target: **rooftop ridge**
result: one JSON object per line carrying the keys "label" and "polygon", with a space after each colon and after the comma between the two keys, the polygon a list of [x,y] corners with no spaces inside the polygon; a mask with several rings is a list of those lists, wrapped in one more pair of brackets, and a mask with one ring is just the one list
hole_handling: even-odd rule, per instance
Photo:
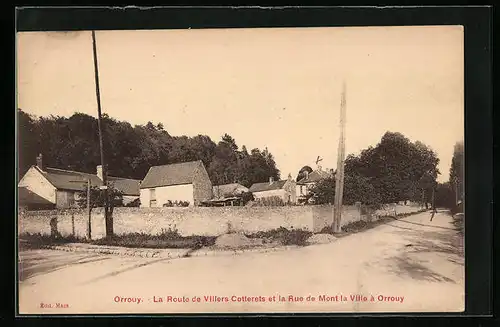
{"label": "rooftop ridge", "polygon": [[[98,175],[90,173],[75,171],[69,170],[57,168],[50,167],[46,167],[45,170],[47,169],[60,171],[65,172],[80,174],[83,174],[96,176]],[[47,171],[41,170],[45,172]]]}
{"label": "rooftop ridge", "polygon": [[[88,175],[95,176],[99,177],[95,174],[84,172],[75,171],[57,168],[51,167],[46,167],[45,169],[55,170],[58,171],[71,173],[78,174],[83,174]],[[123,180],[139,181],[141,180],[137,179],[122,177],[108,175],[108,178],[111,178]],[[46,172],[48,171],[43,171]]]}
{"label": "rooftop ridge", "polygon": [[[258,183],[254,183],[254,185],[257,184],[269,184],[269,182],[256,182]],[[285,182],[288,180],[275,180],[277,181],[273,181],[273,183],[281,182]]]}
{"label": "rooftop ridge", "polygon": [[139,179],[135,179],[131,178],[120,177],[112,176],[109,175],[106,177],[111,178],[112,178],[120,180],[125,180],[136,181],[140,181]]}
{"label": "rooftop ridge", "polygon": [[151,168],[156,167],[163,167],[167,166],[178,165],[192,163],[199,163],[203,161],[201,160],[193,160],[195,161],[191,161],[181,162],[173,163],[161,165],[151,166]]}
{"label": "rooftop ridge", "polygon": [[214,187],[221,186],[237,185],[243,185],[239,183],[228,183],[226,184],[213,185]]}

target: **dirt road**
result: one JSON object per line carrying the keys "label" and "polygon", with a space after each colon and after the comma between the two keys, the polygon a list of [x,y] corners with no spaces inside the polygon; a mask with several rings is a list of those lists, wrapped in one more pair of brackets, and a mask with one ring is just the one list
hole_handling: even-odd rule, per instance
{"label": "dirt road", "polygon": [[78,254],[46,250],[24,251],[20,253],[20,278],[19,293],[20,313],[48,314],[53,313],[73,314],[78,313],[146,313],[246,312],[251,313],[290,312],[459,312],[464,310],[464,264],[462,240],[452,223],[452,217],[444,212],[438,212],[431,223],[429,213],[423,213],[390,222],[367,231],[341,238],[331,244],[317,245],[273,253],[249,253],[232,256],[200,257],[173,259],[126,258],[91,254]]}

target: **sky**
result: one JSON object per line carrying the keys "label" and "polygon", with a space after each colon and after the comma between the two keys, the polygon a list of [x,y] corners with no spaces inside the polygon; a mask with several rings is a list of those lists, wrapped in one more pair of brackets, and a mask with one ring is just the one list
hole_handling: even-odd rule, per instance
{"label": "sky", "polygon": [[[217,143],[225,132],[234,137],[240,147],[268,149],[273,155],[284,179],[290,172],[294,178],[302,166],[308,165],[316,169],[315,160],[320,155],[323,169],[336,168],[339,128],[340,102],[342,82],[346,82],[346,154],[357,154],[365,148],[376,145],[386,131],[400,132],[413,141],[420,141],[431,147],[440,159],[440,181],[447,181],[455,142],[464,138],[464,71],[463,28],[459,26],[420,26],[416,27],[358,27],[243,29],[96,31],[102,111],[112,117],[132,124],[161,123],[171,135],[208,135]],[[17,34],[17,107],[35,116],[57,115],[70,117],[76,111],[97,117],[91,31],[72,32],[25,32]]]}

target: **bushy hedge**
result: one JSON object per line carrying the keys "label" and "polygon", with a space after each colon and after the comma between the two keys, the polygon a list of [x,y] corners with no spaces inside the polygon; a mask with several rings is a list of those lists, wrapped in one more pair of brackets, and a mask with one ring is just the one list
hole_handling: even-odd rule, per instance
{"label": "bushy hedge", "polygon": [[167,202],[163,204],[163,207],[188,207],[190,203],[189,201],[184,201],[180,200],[180,201],[175,200],[175,201],[168,200]]}
{"label": "bushy hedge", "polygon": [[259,198],[254,201],[254,205],[257,206],[285,206],[286,204],[281,197],[277,196],[269,196],[271,197],[267,197]]}
{"label": "bushy hedge", "polygon": [[250,234],[246,234],[247,237],[252,238],[257,238],[268,239],[272,241],[276,241],[284,245],[298,245],[303,246],[307,244],[306,242],[309,237],[313,234],[312,232],[300,229],[295,229],[289,230],[283,227],[267,231],[261,231],[256,233]]}
{"label": "bushy hedge", "polygon": [[119,246],[134,248],[189,248],[194,249],[214,245],[216,237],[198,236],[183,236],[179,234],[177,230],[170,229],[164,230],[159,234],[155,235],[151,235],[143,233],[132,233],[120,235],[115,235],[90,242],[96,245]]}
{"label": "bushy hedge", "polygon": [[56,235],[44,235],[40,233],[24,233],[19,236],[19,240],[27,247],[37,247],[45,245],[53,245],[71,243],[79,243],[88,242],[87,239],[71,235],[67,236],[61,236],[60,234]]}

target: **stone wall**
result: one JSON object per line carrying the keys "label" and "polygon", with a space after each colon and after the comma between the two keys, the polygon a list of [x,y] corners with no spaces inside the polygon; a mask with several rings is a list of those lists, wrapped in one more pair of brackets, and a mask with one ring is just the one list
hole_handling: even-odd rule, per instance
{"label": "stone wall", "polygon": [[402,214],[406,214],[410,213],[417,212],[423,208],[419,205],[414,203],[409,203],[408,205],[398,204],[389,204],[385,205],[380,209],[375,211],[376,216],[393,216]]}
{"label": "stone wall", "polygon": [[[230,232],[238,232],[253,233],[261,231],[266,231],[283,227],[289,229],[303,229],[317,233],[321,231],[324,227],[331,226],[333,219],[333,206],[328,205],[312,206],[254,207],[175,207],[150,208],[122,207],[114,209],[114,232],[118,235],[130,233],[142,233],[156,235],[169,230],[176,230],[183,236],[197,235],[216,236]],[[51,218],[57,218],[57,230],[62,236],[74,235],[80,237],[87,237],[88,216],[85,210],[77,209],[66,210],[38,211],[27,211],[19,213],[19,233],[41,233],[49,236],[51,232]],[[97,239],[105,236],[105,229],[104,216],[102,208],[97,208],[92,211],[92,238]],[[359,206],[344,206],[341,226],[363,219],[368,219]],[[376,215],[392,215],[395,209],[397,213],[417,212],[420,208],[412,206],[392,206],[376,212]]]}

